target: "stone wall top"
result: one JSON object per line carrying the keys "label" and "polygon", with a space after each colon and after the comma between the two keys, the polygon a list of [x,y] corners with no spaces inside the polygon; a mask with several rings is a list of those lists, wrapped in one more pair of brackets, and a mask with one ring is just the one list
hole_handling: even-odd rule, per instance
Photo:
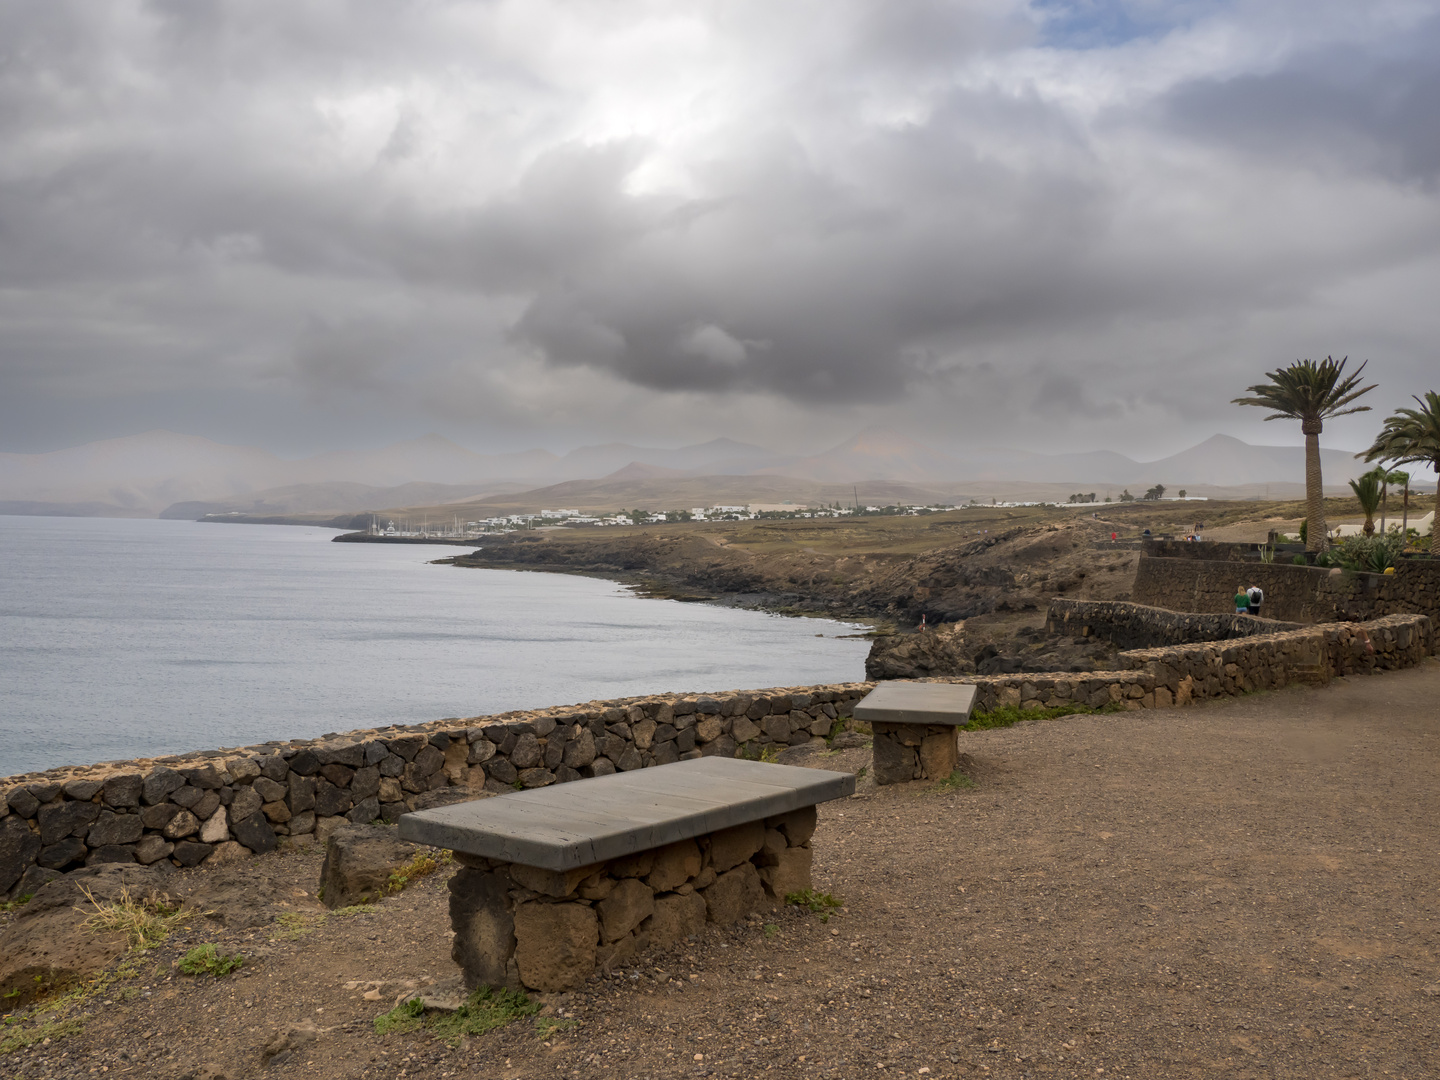
{"label": "stone wall top", "polygon": [[327,756],[340,747],[376,739],[390,739],[410,733],[426,735],[462,729],[468,733],[498,725],[521,735],[538,727],[598,718],[609,724],[626,720],[636,707],[653,719],[666,709],[671,717],[698,715],[729,716],[747,711],[757,700],[775,703],[788,698],[791,708],[806,709],[812,705],[852,700],[864,695],[875,684],[866,682],[778,687],[698,693],[661,693],[475,716],[332,732],[315,738],[273,740],[257,744],[187,752],[178,754],[63,766],[37,772],[0,776],[0,791],[9,785],[56,780],[69,781],[158,766],[180,769],[222,764],[225,760],[278,754],[288,761],[307,749]]}

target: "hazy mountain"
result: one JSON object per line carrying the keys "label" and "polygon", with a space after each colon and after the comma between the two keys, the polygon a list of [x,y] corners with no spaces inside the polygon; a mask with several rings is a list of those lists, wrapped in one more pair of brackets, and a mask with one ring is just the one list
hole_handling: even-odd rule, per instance
{"label": "hazy mountain", "polygon": [[[1254,446],[1229,436],[1215,435],[1199,444],[1172,456],[1152,462],[1145,466],[1146,473],[1157,478],[1154,482],[1172,484],[1261,484],[1278,481],[1305,482],[1304,447]],[[1327,485],[1341,485],[1374,467],[1346,451],[1321,448],[1322,472]],[[1161,476],[1171,476],[1174,480],[1163,480]]]}
{"label": "hazy mountain", "polygon": [[287,461],[260,449],[224,445],[201,437],[154,430],[144,434],[90,443],[79,447],[42,454],[0,453],[0,500],[61,504],[85,503],[112,508],[114,514],[152,514],[175,501],[221,499],[242,492],[278,485],[290,479]]}
{"label": "hazy mountain", "polygon": [[602,478],[633,463],[704,475],[743,474],[777,460],[777,455],[763,448],[721,437],[705,443],[676,449],[646,448],[623,443],[613,443],[579,448],[556,460],[548,472],[556,480]]}
{"label": "hazy mountain", "polygon": [[782,465],[765,465],[754,471],[764,474],[780,473],[802,479],[841,483],[868,480],[882,480],[923,483],[964,479],[967,471],[962,462],[903,435],[872,427],[820,454],[791,460]]}
{"label": "hazy mountain", "polygon": [[471,484],[482,481],[502,479],[538,479],[550,477],[550,471],[559,459],[551,452],[536,449],[520,453],[493,455],[478,454],[433,433],[419,439],[394,444],[375,450],[330,452],[292,463],[292,475],[297,482],[318,483],[344,481],[372,485],[390,486],[419,481],[446,484]]}
{"label": "hazy mountain", "polygon": [[[792,502],[800,506],[816,503],[849,502],[853,484],[828,484],[785,476],[762,475],[693,477],[684,475],[653,477],[616,475],[598,479],[575,480],[525,492],[494,496],[445,508],[471,519],[562,508],[591,512],[633,508],[657,511],[717,505]],[[954,501],[963,497],[957,485],[918,485],[892,481],[872,481],[859,485],[861,502],[879,504]],[[437,508],[409,507],[397,509],[396,513],[414,517]]]}
{"label": "hazy mountain", "polygon": [[[708,485],[669,487],[678,504],[712,490],[733,501],[742,489],[755,492],[748,501],[769,501],[780,489],[770,483],[730,484],[726,478],[784,478],[795,483],[792,494],[831,484],[828,502],[861,485],[904,485],[916,501],[969,495],[997,497],[1006,490],[1081,491],[1130,488],[1136,495],[1157,482],[1172,490],[1214,488],[1263,494],[1268,486],[1304,483],[1303,447],[1253,446],[1223,434],[1168,457],[1146,462],[1104,449],[1053,455],[985,447],[954,456],[896,432],[869,428],[816,455],[786,456],[724,438],[674,450],[617,443],[583,447],[559,456],[544,450],[482,455],[434,435],[374,450],[333,452],[289,461],[257,448],[226,446],[204,438],[159,431],[43,454],[0,454],[0,513],[149,516],[190,511],[259,514],[342,514],[418,505],[430,506],[522,491],[550,490],[553,505],[564,506],[565,483],[603,481],[617,498],[628,484],[708,477]],[[1346,451],[1322,450],[1327,489],[1344,491],[1344,482],[1368,468]],[[869,503],[883,498],[878,489],[860,494]],[[601,498],[602,490],[585,487],[586,498]],[[884,487],[898,499],[901,488]]]}
{"label": "hazy mountain", "polygon": [[288,485],[233,499],[218,501],[181,501],[168,507],[157,516],[165,519],[194,520],[207,515],[240,514],[252,517],[355,514],[406,505],[439,505],[527,489],[529,485],[520,481],[495,481],[486,483],[456,485],[420,482],[412,482],[392,487],[378,487],[349,482],[338,482]]}

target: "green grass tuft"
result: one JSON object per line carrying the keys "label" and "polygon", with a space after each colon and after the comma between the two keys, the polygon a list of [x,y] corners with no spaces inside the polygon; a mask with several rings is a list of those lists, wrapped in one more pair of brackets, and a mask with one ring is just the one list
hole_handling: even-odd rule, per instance
{"label": "green grass tuft", "polygon": [[449,849],[430,852],[417,852],[410,862],[391,873],[383,891],[385,895],[392,895],[400,892],[416,881],[435,872],[445,865],[453,863],[453,854]]}
{"label": "green grass tuft", "polygon": [[788,905],[794,905],[805,908],[813,913],[820,914],[822,923],[828,922],[831,910],[843,906],[843,901],[829,893],[822,893],[810,888],[797,892],[787,894],[784,901]]}
{"label": "green grass tuft", "polygon": [[948,791],[960,789],[968,790],[978,788],[977,782],[957,768],[949,776],[937,782],[931,790],[938,791]]}
{"label": "green grass tuft", "polygon": [[327,913],[331,917],[341,917],[362,916],[372,914],[377,910],[374,904],[362,903],[336,909]]}
{"label": "green grass tuft", "polygon": [[178,907],[169,905],[165,899],[137,899],[130,896],[128,889],[122,888],[119,898],[112,902],[99,902],[82,884],[80,889],[93,908],[83,925],[92,932],[125,934],[129,949],[148,949],[162,944],[170,932],[195,917],[210,914],[209,912],[182,912]]}
{"label": "green grass tuft", "polygon": [[218,977],[227,975],[243,966],[244,960],[240,954],[225,955],[219,952],[213,943],[207,943],[191,949],[179,960],[177,966],[183,974],[194,976],[207,975]]}
{"label": "green grass tuft", "polygon": [[1025,721],[1054,719],[1071,715],[1107,714],[1120,711],[1124,704],[1113,702],[1097,709],[1086,705],[1075,703],[1046,708],[1026,709],[1016,706],[1002,706],[987,712],[979,711],[973,713],[965,730],[985,730],[1003,728]]}
{"label": "green grass tuft", "polygon": [[786,747],[781,747],[774,744],[763,746],[750,746],[745,748],[744,757],[748,760],[770,763],[778,763],[779,753]]}
{"label": "green grass tuft", "polygon": [[401,1033],[424,1029],[452,1044],[467,1036],[477,1036],[526,1016],[532,1016],[540,1010],[541,1004],[533,1001],[523,992],[482,987],[470,996],[460,1008],[453,1012],[427,1012],[421,998],[412,998],[374,1020],[376,1034]]}
{"label": "green grass tuft", "polygon": [[84,1026],[79,1019],[53,1020],[33,1026],[10,1027],[12,1018],[6,1017],[6,1028],[0,1028],[0,1056],[8,1055],[41,1043],[48,1039],[54,1041],[67,1036],[79,1033]]}

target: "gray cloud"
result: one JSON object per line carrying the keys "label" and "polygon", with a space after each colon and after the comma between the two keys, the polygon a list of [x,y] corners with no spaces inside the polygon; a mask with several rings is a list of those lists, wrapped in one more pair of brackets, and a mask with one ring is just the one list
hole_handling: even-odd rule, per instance
{"label": "gray cloud", "polygon": [[1185,136],[1243,150],[1258,157],[1340,172],[1371,172],[1397,182],[1418,182],[1430,187],[1440,175],[1440,70],[1434,60],[1440,48],[1440,18],[1432,18],[1369,51],[1337,42],[1296,55],[1278,70],[1188,81],[1176,87],[1158,103],[1163,123]]}
{"label": "gray cloud", "polygon": [[441,429],[470,443],[499,438],[557,445],[646,425],[659,438],[685,438],[722,406],[740,437],[824,438],[841,423],[891,422],[940,438],[1013,439],[1019,420],[1033,443],[1126,446],[1127,439],[1200,437],[1251,423],[1226,404],[1261,369],[1301,355],[1364,354],[1398,403],[1430,377],[1431,293],[1439,260],[1435,54],[1440,23],[1377,6],[1358,35],[1348,8],[1165,5],[876,3],[573,8],[535,4],[22,3],[0,1],[7,33],[0,52],[0,449],[29,449],[158,425],[295,448]]}

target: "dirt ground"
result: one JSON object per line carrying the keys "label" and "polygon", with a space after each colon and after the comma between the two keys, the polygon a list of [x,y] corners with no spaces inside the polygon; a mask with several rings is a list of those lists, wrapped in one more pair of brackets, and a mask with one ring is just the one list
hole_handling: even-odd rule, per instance
{"label": "dirt ground", "polygon": [[[823,806],[815,841],[817,885],[845,902],[829,920],[794,908],[743,928],[708,930],[699,940],[546,1001],[550,1019],[574,1023],[543,1037],[529,1018],[452,1047],[426,1033],[375,1035],[372,1021],[400,996],[451,975],[443,873],[359,916],[317,918],[318,854],[271,855],[225,873],[247,873],[290,925],[218,927],[206,920],[130,964],[133,972],[71,1010],[82,1031],[0,1059],[5,1077],[545,1078],[798,1077],[1427,1077],[1440,1075],[1440,971],[1436,852],[1440,847],[1440,661],[1416,669],[1173,709],[1035,722],[965,736],[972,783],[943,789],[923,783],[879,789],[862,781],[856,797]],[[245,955],[246,966],[229,977],[191,979],[174,973],[173,960],[199,940]],[[857,769],[869,751],[804,749],[805,765]],[[295,1025],[302,1028],[266,1067],[264,1046]]]}

